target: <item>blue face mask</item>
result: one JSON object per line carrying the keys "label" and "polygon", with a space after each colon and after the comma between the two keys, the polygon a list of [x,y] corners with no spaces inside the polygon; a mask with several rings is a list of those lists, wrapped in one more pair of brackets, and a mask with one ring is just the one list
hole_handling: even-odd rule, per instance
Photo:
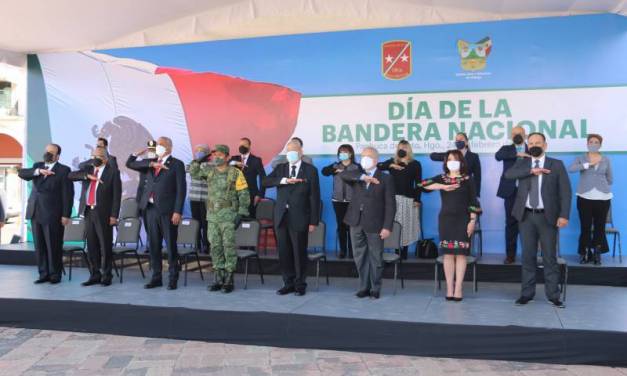
{"label": "blue face mask", "polygon": [[350,159],[350,154],[346,152],[343,152],[339,153],[339,160],[342,161],[342,162]]}
{"label": "blue face mask", "polygon": [[286,153],[286,157],[288,161],[288,162],[293,163],[297,162],[299,159],[299,153],[296,151],[289,151]]}
{"label": "blue face mask", "polygon": [[525,151],[525,146],[524,144],[522,145],[516,145],[516,150],[519,154],[520,153]]}

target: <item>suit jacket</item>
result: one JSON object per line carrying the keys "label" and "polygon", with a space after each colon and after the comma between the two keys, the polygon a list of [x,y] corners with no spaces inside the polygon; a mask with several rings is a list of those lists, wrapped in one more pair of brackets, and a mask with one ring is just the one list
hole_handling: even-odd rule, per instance
{"label": "suit jacket", "polygon": [[[543,175],[540,191],[544,207],[544,214],[549,224],[556,225],[558,217],[568,219],[570,213],[572,192],[569,179],[565,168],[561,160],[550,158],[547,156],[545,160],[544,167],[552,172],[548,174]],[[526,203],[530,191],[533,174],[531,174],[532,162],[531,158],[518,159],[513,166],[505,172],[505,176],[509,179],[518,179],[518,188],[512,214],[518,221],[522,221],[525,213]]]}
{"label": "suit jacket", "polygon": [[154,193],[154,203],[161,215],[171,215],[174,213],[182,214],[186,193],[186,175],[184,163],[170,155],[164,164],[169,169],[161,169],[160,173],[156,176],[154,169],[149,166],[153,160],[149,159],[137,161],[135,167],[146,173],[146,183],[142,193],[139,205],[142,210],[146,209],[148,205],[151,193]]}
{"label": "suit jacket", "polygon": [[280,164],[267,176],[262,179],[262,185],[267,188],[273,187],[277,187],[277,196],[274,211],[274,219],[276,227],[280,224],[289,207],[289,212],[298,214],[290,217],[288,224],[289,228],[296,231],[307,231],[309,225],[318,225],[320,218],[320,211],[321,207],[318,171],[314,166],[301,160],[301,165],[296,178],[305,179],[305,182],[296,184],[280,184],[281,179],[289,177],[289,163],[284,163]]}
{"label": "suit jacket", "polygon": [[143,192],[144,188],[146,184],[147,176],[148,171],[146,162],[142,161],[156,161],[156,159],[142,159],[141,161],[137,161],[138,157],[131,154],[128,158],[126,162],[126,167],[135,171],[139,172],[139,181],[137,186],[137,190],[135,198],[138,203],[140,202]]}
{"label": "suit jacket", "polygon": [[[508,198],[514,195],[516,191],[516,184],[515,180],[505,178],[506,171],[513,166],[517,159],[517,151],[515,143],[510,145],[505,145],[500,148],[495,155],[495,160],[503,162],[503,170],[500,179],[499,186],[497,192],[497,197],[504,198]],[[525,152],[529,151],[525,143]]]}
{"label": "suit jacket", "polygon": [[367,183],[359,179],[363,173],[359,171],[345,171],[340,174],[342,179],[353,186],[353,195],[343,222],[351,226],[361,226],[366,233],[379,233],[383,228],[392,231],[393,227],[393,223],[396,211],[395,189],[393,178],[388,174],[378,169],[375,172],[374,177],[379,180],[379,184],[371,184],[367,187]]}
{"label": "suit jacket", "polygon": [[[265,189],[262,185],[261,182],[266,175],[264,167],[261,158],[254,155],[250,154],[246,162],[246,166],[241,169],[247,182],[250,195],[252,197],[258,196],[263,198],[265,195]],[[241,155],[231,157],[230,161],[234,161],[241,162]]]}
{"label": "suit jacket", "polygon": [[[472,176],[475,182],[476,190],[477,197],[480,197],[481,183],[481,166],[479,156],[477,153],[472,152],[468,150],[465,155],[465,159],[467,166],[467,170],[468,175]],[[442,161],[443,163],[446,153],[431,153],[430,156],[431,160],[436,161]]]}
{"label": "suit jacket", "polygon": [[[120,174],[119,170],[108,163],[103,171],[100,179],[103,182],[98,184],[96,191],[96,210],[101,218],[106,219],[110,217],[118,218],[119,214],[121,199],[121,194],[122,188]],[[94,165],[86,165],[82,169],[75,171],[69,173],[68,178],[72,181],[81,181],[81,192],[79,208],[79,213],[84,213],[91,183],[87,176],[94,173]]]}
{"label": "suit jacket", "polygon": [[[107,164],[109,166],[115,167],[114,168],[119,170],[116,157],[112,155],[109,155],[109,158]],[[88,166],[92,165],[94,159],[90,159],[79,163],[78,167],[80,171],[81,170],[82,170]]]}
{"label": "suit jacket", "polygon": [[54,166],[52,170],[55,174],[47,177],[40,175],[34,175],[37,169],[46,167],[44,162],[36,162],[32,168],[19,169],[18,176],[24,180],[33,182],[26,210],[26,219],[33,219],[42,224],[46,225],[56,223],[61,224],[61,217],[71,217],[72,211],[74,193],[73,184],[67,177],[70,171],[69,167],[58,162]]}

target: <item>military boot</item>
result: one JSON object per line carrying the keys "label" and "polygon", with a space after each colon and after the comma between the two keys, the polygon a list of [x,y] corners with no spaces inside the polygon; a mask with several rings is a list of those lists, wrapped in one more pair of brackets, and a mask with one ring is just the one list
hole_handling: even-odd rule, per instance
{"label": "military boot", "polygon": [[233,273],[227,273],[224,283],[222,287],[222,292],[225,293],[231,293],[234,289],[234,277]]}
{"label": "military boot", "polygon": [[215,270],[214,273],[214,280],[213,284],[208,287],[208,290],[213,292],[218,291],[222,289],[224,283],[223,272],[220,270]]}

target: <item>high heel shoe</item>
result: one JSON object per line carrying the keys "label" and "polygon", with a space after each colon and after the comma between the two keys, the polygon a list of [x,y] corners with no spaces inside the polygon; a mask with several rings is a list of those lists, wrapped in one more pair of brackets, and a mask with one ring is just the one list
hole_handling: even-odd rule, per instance
{"label": "high heel shoe", "polygon": [[446,296],[445,299],[447,301],[454,301],[455,298],[454,297]]}
{"label": "high heel shoe", "polygon": [[464,299],[462,298],[458,298],[454,297],[453,300],[453,301],[458,302],[460,302]]}

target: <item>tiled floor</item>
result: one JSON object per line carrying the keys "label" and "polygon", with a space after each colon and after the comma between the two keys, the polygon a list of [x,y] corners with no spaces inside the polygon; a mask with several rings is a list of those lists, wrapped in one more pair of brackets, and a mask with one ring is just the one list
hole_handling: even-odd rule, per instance
{"label": "tiled floor", "polygon": [[501,375],[514,376],[542,376],[546,375],[571,376],[627,376],[627,369],[584,366],[572,366],[494,361],[462,360],[451,359],[365,354],[332,351],[291,349],[131,337],[94,334],[7,328],[0,327],[0,375],[83,375],[87,376],[100,375],[282,375],[392,375],[451,376],[464,375],[487,376]]}
{"label": "tiled floor", "polygon": [[142,288],[143,281],[138,271],[130,269],[126,271],[124,285],[116,282],[107,288],[99,286],[83,287],[79,284],[88,278],[87,270],[75,267],[73,280],[68,283],[67,278],[59,285],[34,285],[35,267],[0,265],[0,274],[2,278],[1,298],[46,299],[192,308],[197,309],[236,311],[257,311],[306,314],[339,317],[347,317],[414,322],[432,322],[456,324],[496,325],[500,326],[515,325],[535,327],[604,330],[627,332],[627,289],[620,287],[588,286],[569,286],[566,310],[553,308],[545,300],[542,285],[538,286],[535,302],[523,307],[515,307],[513,303],[519,294],[520,284],[502,283],[479,283],[479,293],[473,295],[470,283],[466,285],[465,300],[460,303],[446,302],[441,295],[433,297],[433,281],[407,281],[405,289],[398,289],[397,295],[392,295],[391,280],[385,280],[381,299],[375,301],[368,299],[359,299],[353,296],[357,286],[357,280],[348,278],[332,278],[330,286],[322,284],[318,292],[312,285],[305,297],[287,296],[277,296],[274,291],[282,285],[278,276],[267,276],[265,285],[261,285],[257,275],[250,275],[248,290],[242,290],[242,276],[237,276],[235,292],[231,294],[209,293],[206,289],[207,282],[201,281],[198,273],[190,273],[188,287],[181,284],[176,292],[163,289],[146,290]]}

